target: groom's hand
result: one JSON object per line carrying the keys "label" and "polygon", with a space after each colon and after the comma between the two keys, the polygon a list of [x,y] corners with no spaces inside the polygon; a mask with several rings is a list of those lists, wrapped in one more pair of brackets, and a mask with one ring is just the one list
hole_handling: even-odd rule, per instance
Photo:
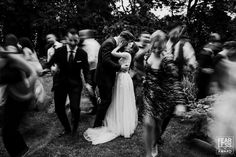
{"label": "groom's hand", "polygon": [[129,70],[129,66],[127,65],[121,65],[121,71],[124,72],[125,72]]}

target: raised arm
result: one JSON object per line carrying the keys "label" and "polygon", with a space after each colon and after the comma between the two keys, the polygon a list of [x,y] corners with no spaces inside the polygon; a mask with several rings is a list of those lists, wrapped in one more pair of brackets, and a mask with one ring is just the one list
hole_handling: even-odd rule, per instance
{"label": "raised arm", "polygon": [[111,54],[116,57],[121,58],[127,58],[128,54],[126,53],[119,53],[118,50],[122,47],[118,45],[115,49],[112,50]]}

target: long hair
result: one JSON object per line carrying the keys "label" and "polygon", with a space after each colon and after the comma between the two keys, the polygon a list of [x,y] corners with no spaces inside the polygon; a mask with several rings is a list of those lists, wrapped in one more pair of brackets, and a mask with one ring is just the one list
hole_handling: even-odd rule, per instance
{"label": "long hair", "polygon": [[159,56],[161,53],[162,52],[166,49],[167,36],[166,35],[163,31],[159,30],[155,31],[151,36],[151,41],[150,48],[151,52],[155,52],[155,54]]}

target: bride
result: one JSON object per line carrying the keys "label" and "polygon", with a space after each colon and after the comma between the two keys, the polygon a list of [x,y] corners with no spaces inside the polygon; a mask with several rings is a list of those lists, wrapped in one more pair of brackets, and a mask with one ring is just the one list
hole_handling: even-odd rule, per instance
{"label": "bride", "polygon": [[[134,91],[132,80],[128,72],[118,72],[116,75],[115,85],[114,85],[111,104],[107,111],[103,124],[104,126],[96,128],[91,128],[87,129],[84,133],[84,138],[89,141],[91,141],[93,145],[100,144],[110,141],[114,139],[119,136],[123,136],[129,139],[134,132],[138,122]],[[120,43],[111,53],[112,55],[119,58],[119,64],[126,64],[130,66],[132,58],[131,55],[135,53],[138,49],[133,43]]]}

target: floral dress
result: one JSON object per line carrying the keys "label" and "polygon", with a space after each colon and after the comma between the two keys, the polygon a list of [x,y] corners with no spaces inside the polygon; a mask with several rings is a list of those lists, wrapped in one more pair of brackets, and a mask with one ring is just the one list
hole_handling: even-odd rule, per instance
{"label": "floral dress", "polygon": [[[184,94],[180,83],[178,77],[179,77],[178,73],[178,69],[176,65],[174,64],[173,57],[172,55],[165,55],[161,61],[159,69],[152,69],[147,63],[145,68],[146,74],[144,85],[143,97],[144,103],[144,116],[149,116],[155,119],[156,120],[163,122],[166,118],[171,116],[174,110],[176,105],[182,105],[185,103]],[[165,130],[159,130],[162,132]]]}

